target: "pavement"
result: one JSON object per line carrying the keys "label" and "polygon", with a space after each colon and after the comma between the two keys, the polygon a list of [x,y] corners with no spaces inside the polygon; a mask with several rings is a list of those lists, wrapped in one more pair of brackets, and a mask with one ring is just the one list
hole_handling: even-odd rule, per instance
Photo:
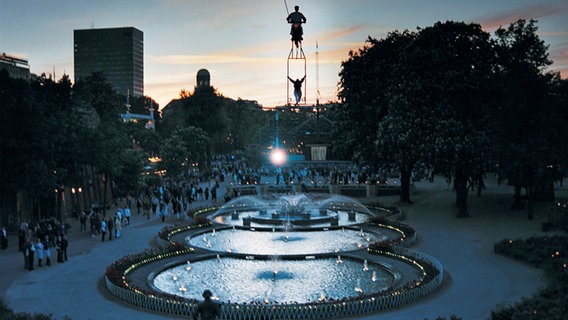
{"label": "pavement", "polygon": [[[529,296],[545,286],[545,278],[540,270],[514,260],[494,254],[493,244],[505,238],[514,239],[545,235],[541,227],[547,216],[551,203],[540,203],[536,204],[534,220],[528,220],[526,211],[512,211],[508,209],[512,200],[512,187],[497,184],[493,176],[486,180],[487,188],[479,198],[471,193],[469,199],[470,218],[456,219],[455,196],[443,178],[437,177],[434,183],[423,181],[415,182],[415,190],[411,195],[414,204],[402,206],[404,222],[417,230],[419,240],[412,248],[426,253],[438,259],[446,269],[446,280],[441,290],[415,303],[396,309],[360,317],[356,319],[411,320],[435,319],[439,316],[449,317],[454,314],[466,320],[489,319],[491,311],[500,305],[507,305]],[[131,225],[123,228],[121,239],[102,242],[99,237],[92,238],[88,232],[79,232],[79,221],[70,220],[71,228],[69,232],[69,261],[62,263],[52,262],[52,266],[37,267],[32,271],[24,270],[23,256],[17,249],[17,238],[11,236],[8,250],[0,250],[0,264],[2,271],[0,278],[0,298],[16,312],[51,314],[56,319],[132,319],[172,319],[176,316],[156,313],[121,302],[108,294],[102,282],[107,266],[126,255],[140,252],[150,247],[150,242],[164,226],[175,221],[170,220],[163,223],[156,215],[149,220],[144,216],[133,213]],[[398,197],[387,196],[359,200],[391,205],[396,203]],[[568,187],[555,186],[557,196],[566,199],[568,195]],[[202,201],[194,204],[200,206],[207,203]]]}

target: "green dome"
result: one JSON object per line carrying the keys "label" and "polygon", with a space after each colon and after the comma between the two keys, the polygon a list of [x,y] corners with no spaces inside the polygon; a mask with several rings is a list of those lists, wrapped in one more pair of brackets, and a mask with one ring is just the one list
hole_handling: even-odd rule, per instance
{"label": "green dome", "polygon": [[197,77],[210,77],[210,74],[208,70],[206,69],[200,69],[197,73]]}

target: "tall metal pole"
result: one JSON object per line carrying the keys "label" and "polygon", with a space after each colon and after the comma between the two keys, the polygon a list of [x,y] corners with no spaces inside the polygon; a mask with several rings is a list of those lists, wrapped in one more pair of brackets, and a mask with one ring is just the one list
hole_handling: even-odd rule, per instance
{"label": "tall metal pole", "polygon": [[320,93],[319,88],[319,51],[318,42],[316,39],[316,106],[320,107],[319,106]]}

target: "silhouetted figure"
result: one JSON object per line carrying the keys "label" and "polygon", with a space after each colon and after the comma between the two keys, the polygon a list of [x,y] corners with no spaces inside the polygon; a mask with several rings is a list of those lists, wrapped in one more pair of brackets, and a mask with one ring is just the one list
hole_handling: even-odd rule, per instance
{"label": "silhouetted figure", "polygon": [[287,18],[286,17],[287,22],[291,24],[291,29],[290,34],[292,37],[292,41],[296,42],[296,46],[299,46],[299,42],[303,41],[303,31],[302,24],[307,22],[305,17],[299,10],[299,6],[294,6],[295,11],[289,14]]}
{"label": "silhouetted figure", "polygon": [[289,80],[293,83],[294,89],[294,94],[296,102],[296,106],[299,103],[302,97],[302,84],[305,79],[306,76],[304,76],[301,80],[299,79],[293,80],[292,78],[288,77]]}
{"label": "silhouetted figure", "polygon": [[200,320],[214,320],[218,318],[221,314],[219,305],[211,300],[212,294],[210,290],[205,290],[202,295],[204,297],[204,301],[200,302],[197,307],[196,311],[193,315],[193,320],[198,320],[198,317],[201,316]]}

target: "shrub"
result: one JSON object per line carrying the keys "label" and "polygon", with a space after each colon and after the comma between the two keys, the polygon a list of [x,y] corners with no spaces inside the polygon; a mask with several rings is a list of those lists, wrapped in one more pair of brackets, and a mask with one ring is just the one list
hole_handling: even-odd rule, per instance
{"label": "shrub", "polygon": [[492,312],[491,316],[493,320],[527,319],[538,319],[557,320],[564,319],[568,311],[568,270],[568,237],[555,236],[553,237],[545,237],[531,238],[524,240],[517,240],[505,239],[495,245],[494,249],[496,253],[512,257],[527,262],[545,270],[545,274],[549,277],[549,283],[548,287],[540,291],[532,297],[523,299],[522,301],[511,306],[503,306],[498,308]]}

